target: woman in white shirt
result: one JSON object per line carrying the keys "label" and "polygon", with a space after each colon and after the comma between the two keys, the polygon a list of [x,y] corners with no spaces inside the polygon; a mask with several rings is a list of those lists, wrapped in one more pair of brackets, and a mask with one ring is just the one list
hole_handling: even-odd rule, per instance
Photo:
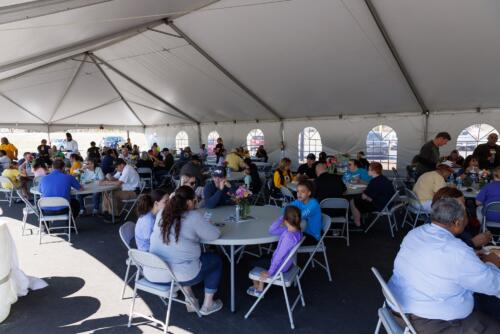
{"label": "woman in white shirt", "polygon": [[[81,183],[87,184],[88,183],[96,183],[104,179],[104,175],[100,167],[96,163],[94,159],[88,159],[85,164],[83,168],[83,172],[81,175]],[[95,215],[99,212],[99,208],[101,195],[100,193],[93,193],[95,194],[83,195],[78,195],[77,197],[80,203],[80,215],[85,214],[84,197],[92,196],[93,205],[93,209],[92,214]]]}
{"label": "woman in white shirt", "polygon": [[68,160],[70,156],[73,153],[78,153],[78,145],[76,141],[72,139],[72,135],[70,133],[66,133],[66,138],[63,142],[64,149],[66,153],[65,155]]}
{"label": "woman in white shirt", "polygon": [[[193,293],[191,286],[204,282],[205,298],[199,313],[206,315],[219,311],[222,307],[222,301],[212,299],[218,288],[222,271],[222,259],[215,253],[211,252],[201,253],[200,240],[214,240],[220,237],[220,230],[204,218],[202,213],[196,210],[196,196],[194,190],[188,186],[182,186],[177,189],[174,197],[170,199],[164,210],[158,216],[150,240],[150,252],[159,256],[167,263],[178,281],[184,286],[190,299],[196,304],[197,300]],[[144,271],[147,280],[160,283],[170,283],[170,277],[163,271]],[[193,311],[189,306],[187,311]]]}

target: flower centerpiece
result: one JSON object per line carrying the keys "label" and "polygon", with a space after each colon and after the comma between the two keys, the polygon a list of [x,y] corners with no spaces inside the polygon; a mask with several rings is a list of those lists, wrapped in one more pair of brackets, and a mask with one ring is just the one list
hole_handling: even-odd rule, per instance
{"label": "flower centerpiece", "polygon": [[237,220],[241,219],[245,219],[249,216],[250,212],[250,198],[252,194],[252,192],[246,188],[242,186],[240,186],[231,197],[236,204],[237,215]]}

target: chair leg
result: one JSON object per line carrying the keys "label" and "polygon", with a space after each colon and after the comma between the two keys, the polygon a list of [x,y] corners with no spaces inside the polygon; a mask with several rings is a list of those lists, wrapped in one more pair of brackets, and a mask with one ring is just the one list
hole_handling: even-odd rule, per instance
{"label": "chair leg", "polygon": [[293,320],[292,312],[290,306],[287,292],[286,288],[283,284],[282,289],[283,287],[284,296],[286,304],[288,314],[290,322],[291,328],[291,329],[295,329],[294,323]]}
{"label": "chair leg", "polygon": [[258,304],[263,298],[271,286],[271,284],[267,284],[267,285],[264,289],[262,293],[253,304],[249,310],[245,315],[244,318],[247,319],[256,307]]}
{"label": "chair leg", "polygon": [[137,290],[134,284],[133,297],[130,312],[129,314],[128,327],[131,327],[131,323],[133,318],[135,304],[135,300],[137,295]]}
{"label": "chair leg", "polygon": [[173,295],[173,284],[171,284],[171,287],[169,296],[168,300],[167,309],[166,318],[164,326],[164,334],[168,334],[168,330],[170,315],[172,301]]}
{"label": "chair leg", "polygon": [[305,300],[304,298],[302,289],[300,281],[297,275],[296,280],[296,282],[299,292],[303,308],[304,306],[305,308]]}
{"label": "chair leg", "polygon": [[367,233],[376,222],[380,217],[381,216],[379,213],[376,217],[368,227],[366,228],[365,233]]}
{"label": "chair leg", "polygon": [[346,225],[346,230],[347,244],[348,248],[350,246],[350,242],[349,227],[349,222],[348,219],[345,225]]}
{"label": "chair leg", "polygon": [[42,237],[42,221],[43,220],[39,219],[39,245],[41,245]]}
{"label": "chair leg", "polygon": [[392,238],[394,238],[394,234],[392,222],[391,215],[389,214],[388,213],[387,217],[389,224],[390,233]]}
{"label": "chair leg", "polygon": [[27,213],[23,212],[22,228],[22,236],[26,235],[25,234],[25,231],[27,219]]}
{"label": "chair leg", "polygon": [[324,245],[323,247],[323,252],[326,268],[327,273],[329,281],[332,282],[332,278],[330,270],[329,263],[327,258],[326,249]]}
{"label": "chair leg", "polygon": [[69,213],[68,224],[68,242],[71,242],[71,228],[72,223],[71,212]]}
{"label": "chair leg", "polygon": [[377,323],[377,325],[375,331],[375,333],[373,334],[378,334],[380,330],[381,326],[381,320],[380,317]]}
{"label": "chair leg", "polygon": [[122,291],[121,298],[122,300],[124,297],[125,291],[128,284],[128,278],[130,270],[131,264],[129,259],[129,262],[127,266],[126,272],[124,280],[124,286]]}

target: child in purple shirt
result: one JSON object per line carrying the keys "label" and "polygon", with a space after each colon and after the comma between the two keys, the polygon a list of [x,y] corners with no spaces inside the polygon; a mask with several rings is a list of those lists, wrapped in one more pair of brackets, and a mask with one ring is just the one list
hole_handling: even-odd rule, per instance
{"label": "child in purple shirt", "polygon": [[[272,235],[278,235],[280,236],[276,250],[275,250],[271,259],[260,259],[259,266],[270,268],[267,270],[260,268],[256,268],[252,271],[263,269],[260,272],[260,280],[253,280],[253,286],[248,288],[247,293],[252,296],[259,297],[263,291],[264,285],[264,281],[269,277],[274,276],[292,250],[300,241],[302,237],[302,234],[300,226],[301,218],[301,213],[298,207],[290,205],[285,209],[283,217],[278,218],[270,227],[268,232]],[[287,272],[294,262],[290,260],[284,267],[283,272]]]}

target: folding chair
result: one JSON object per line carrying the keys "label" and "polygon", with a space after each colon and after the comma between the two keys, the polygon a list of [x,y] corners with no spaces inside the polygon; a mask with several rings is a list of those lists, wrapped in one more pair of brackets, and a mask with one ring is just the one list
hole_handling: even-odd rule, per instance
{"label": "folding chair", "polygon": [[137,171],[140,176],[140,179],[145,182],[145,187],[149,189],[153,189],[153,172],[151,168],[145,167],[141,167],[137,168]]}
{"label": "folding chair", "polygon": [[[283,263],[273,277],[268,277],[264,282],[266,285],[262,293],[253,304],[244,317],[247,319],[265,295],[271,286],[280,286],[283,288],[284,296],[290,323],[292,329],[295,329],[292,313],[299,300],[301,300],[302,306],[305,307],[305,302],[300,282],[300,277],[299,275],[300,269],[297,265],[293,264],[291,268],[285,273],[282,272],[287,263],[293,260],[304,239],[303,237],[302,239],[290,252]],[[299,291],[299,294],[290,306],[287,290],[293,283],[296,283]],[[260,280],[260,273],[264,270],[261,268],[254,268],[249,274],[249,278],[253,280]]]}
{"label": "folding chair", "polygon": [[[21,199],[25,206],[23,209],[22,230],[22,236],[25,236],[25,231],[27,220],[29,215],[32,214],[36,215],[39,220],[39,214],[38,210],[35,205],[31,204],[21,193],[20,189],[16,189],[17,196]],[[30,229],[32,235],[32,229]]]}
{"label": "folding chair", "polygon": [[268,204],[269,206],[273,200],[274,206],[279,206],[277,201],[281,201],[283,199],[276,197],[274,197],[273,194],[273,183],[274,181],[271,177],[267,182],[267,188],[269,193]]}
{"label": "folding chair", "polygon": [[[490,227],[497,229],[500,229],[500,222],[490,221],[487,220],[487,215],[491,213],[495,213],[500,214],[500,202],[491,202],[484,207],[483,211],[482,228],[482,232],[484,232]],[[500,239],[500,234],[494,234],[494,237],[497,237],[497,240]]]}
{"label": "folding chair", "polygon": [[[411,189],[405,188],[405,193],[407,201],[405,215],[401,227],[402,229],[406,223],[413,228],[415,228],[419,220],[426,221],[429,217],[430,213],[424,210],[417,196]],[[408,215],[413,222],[407,222]],[[414,217],[413,219],[412,214]]]}
{"label": "folding chair", "polygon": [[396,211],[405,206],[405,204],[401,203],[397,204],[396,201],[399,195],[396,191],[394,194],[381,211],[376,211],[372,212],[377,215],[375,218],[367,228],[365,231],[366,234],[376,222],[380,217],[386,216],[388,221],[389,225],[390,232],[392,237],[394,237],[394,229],[397,230],[397,226],[396,219],[394,215]]}
{"label": "folding chair", "polygon": [[266,186],[265,186],[267,183],[265,175],[261,175],[261,173],[259,173],[259,176],[261,180],[261,187],[258,193],[253,195],[254,196],[254,200],[252,205],[256,205],[260,198],[261,200],[262,198],[262,202],[265,203],[265,194]]}
{"label": "folding chair", "polygon": [[[128,250],[135,249],[131,247],[131,242],[133,238],[134,240],[135,234],[135,222],[128,221],[122,225],[119,229],[119,234],[122,242]],[[122,299],[124,298],[124,294],[127,286],[134,277],[133,274],[129,276],[131,265],[135,265],[134,264],[129,256],[126,261],[127,268],[124,280],[124,286],[122,291],[121,298]]]}
{"label": "folding chair", "polygon": [[[306,253],[310,254],[309,258],[304,266],[301,271],[299,278],[300,279],[307,269],[310,263],[314,267],[315,264],[317,264],[325,270],[327,274],[329,281],[332,282],[332,278],[328,261],[326,251],[326,246],[324,240],[330,229],[331,225],[331,219],[327,214],[322,214],[322,234],[320,239],[316,245],[308,246],[303,246],[298,249],[297,253],[299,254]],[[324,264],[314,258],[317,252],[322,252],[324,259]]]}
{"label": "folding chair", "polygon": [[350,246],[349,233],[349,222],[348,218],[349,210],[349,203],[346,199],[342,198],[326,198],[321,201],[320,205],[321,209],[345,209],[345,216],[331,217],[330,216],[332,224],[342,224],[342,229],[340,230],[340,235],[335,235],[334,233],[339,231],[338,229],[332,229],[332,235],[326,236],[328,238],[338,238],[345,239],[347,243],[347,246]]}
{"label": "folding chair", "polygon": [[283,196],[282,201],[282,205],[283,207],[295,200],[295,197],[290,189],[284,186],[283,185],[280,189],[281,193]]}
{"label": "folding chair", "polygon": [[[128,327],[131,327],[131,323],[134,316],[144,318],[161,325],[163,328],[163,333],[167,334],[169,323],[172,300],[193,307],[198,317],[201,317],[199,310],[188,295],[184,289],[177,280],[167,264],[160,258],[152,253],[130,249],[128,253],[131,260],[138,268],[135,278],[133,297],[129,316]],[[152,294],[158,296],[167,307],[166,318],[164,323],[151,316],[147,316],[140,313],[134,312],[135,302],[137,294],[137,290],[141,290]],[[165,284],[152,283],[143,275],[146,268],[165,271],[171,279],[171,283]],[[181,291],[185,298],[185,301],[177,299],[177,291]]]}
{"label": "folding chair", "polygon": [[[131,213],[132,213],[137,203],[139,197],[143,192],[145,188],[145,184],[144,180],[140,180],[139,189],[135,191],[137,195],[135,198],[131,199],[122,200],[123,206],[122,210],[121,210],[119,215],[121,216],[125,211],[126,213],[124,220],[126,221]],[[130,208],[126,207],[130,204]]]}
{"label": "folding chair", "polygon": [[[382,324],[388,334],[417,334],[416,330],[413,327],[405,313],[403,311],[400,305],[392,293],[384,280],[376,268],[372,267],[371,269],[380,284],[385,300],[381,308],[378,309],[378,313],[379,319],[375,330],[375,334],[379,333]],[[406,325],[404,328],[395,320],[393,312],[398,313]],[[387,307],[386,301],[391,306]]]}
{"label": "folding chair", "polygon": [[[43,243],[42,242],[42,223],[47,233],[47,234],[51,236],[58,235],[68,235],[68,242],[71,242],[71,230],[74,229],[76,234],[78,234],[77,228],[72,213],[71,207],[67,199],[62,197],[43,197],[38,200],[37,204],[39,215],[39,244]],[[46,209],[51,207],[68,207],[68,213],[64,214],[56,215],[43,215],[42,207]],[[69,221],[67,226],[49,227],[50,223],[54,222],[56,221]],[[67,233],[62,232],[52,234],[51,231],[56,230],[67,229]]]}
{"label": "folding chair", "polygon": [[[15,187],[11,180],[8,178],[4,176],[0,176],[0,193],[4,193],[5,197],[4,199],[0,199],[0,201],[4,201],[9,203],[9,207],[11,207],[13,198],[14,196]],[[4,185],[8,185],[5,188]]]}

